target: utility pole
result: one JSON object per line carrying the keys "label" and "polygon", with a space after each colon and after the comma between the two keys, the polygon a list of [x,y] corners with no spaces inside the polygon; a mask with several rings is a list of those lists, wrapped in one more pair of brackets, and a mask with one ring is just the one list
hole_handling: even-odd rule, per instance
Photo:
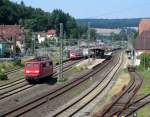
{"label": "utility pole", "polygon": [[[66,37],[66,32],[64,30],[64,36],[63,40],[64,38],[63,43],[63,49],[64,51],[64,47],[68,47],[66,45],[67,42]],[[66,50],[64,54],[65,54],[65,59],[67,59],[66,52]],[[64,40],[65,40],[65,41],[64,42]]]}
{"label": "utility pole", "polygon": [[33,55],[35,55],[35,34],[33,33],[32,41],[33,45]]}
{"label": "utility pole", "polygon": [[112,43],[112,47],[111,47],[113,51],[113,34],[112,36],[112,41],[111,39]]}
{"label": "utility pole", "polygon": [[90,26],[90,22],[88,22],[88,62],[90,62],[90,43],[91,33]]}
{"label": "utility pole", "polygon": [[146,55],[145,48],[145,36],[144,38],[144,70],[146,70],[146,63],[145,65],[146,60],[145,53]]}
{"label": "utility pole", "polygon": [[61,81],[59,80],[63,78],[63,23],[60,23],[60,34],[59,38],[60,44],[60,59],[59,64],[60,62],[59,67],[59,77],[58,81]]}
{"label": "utility pole", "polygon": [[122,39],[121,46],[123,50],[123,36]]}

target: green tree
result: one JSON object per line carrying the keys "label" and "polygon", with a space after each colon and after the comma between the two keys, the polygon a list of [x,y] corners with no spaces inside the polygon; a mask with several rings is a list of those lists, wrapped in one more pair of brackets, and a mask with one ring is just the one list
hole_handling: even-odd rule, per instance
{"label": "green tree", "polygon": [[42,31],[47,31],[47,30],[52,28],[57,30],[57,34],[59,35],[59,24],[62,23],[64,24],[64,30],[66,33],[67,38],[77,38],[85,34],[86,30],[87,31],[85,27],[82,27],[77,24],[75,18],[74,18],[67,13],[64,13],[62,10],[56,9],[51,13],[46,12],[39,8],[34,8],[25,6],[24,2],[22,0],[20,4],[15,3],[8,0],[1,0],[0,3],[0,24],[18,24],[26,28],[26,29],[30,29],[30,30],[35,32]]}
{"label": "green tree", "polygon": [[91,38],[94,42],[96,39],[96,35],[97,37],[96,31],[93,29],[91,29]]}
{"label": "green tree", "polygon": [[150,54],[146,53],[142,53],[144,54],[141,54],[140,58],[141,60],[141,64],[140,62],[141,66],[142,66],[146,68],[150,68]]}

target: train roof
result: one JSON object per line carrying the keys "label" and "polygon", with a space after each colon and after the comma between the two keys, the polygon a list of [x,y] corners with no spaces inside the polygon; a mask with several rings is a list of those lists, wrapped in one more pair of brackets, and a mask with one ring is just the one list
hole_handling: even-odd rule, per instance
{"label": "train roof", "polygon": [[37,56],[39,57],[35,57],[34,59],[27,61],[27,63],[30,62],[42,62],[47,61],[51,61],[53,60],[49,57]]}

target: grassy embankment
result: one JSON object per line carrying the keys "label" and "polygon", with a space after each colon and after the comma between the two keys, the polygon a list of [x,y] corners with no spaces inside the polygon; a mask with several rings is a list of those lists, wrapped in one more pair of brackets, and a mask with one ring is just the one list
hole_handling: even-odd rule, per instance
{"label": "grassy embankment", "polygon": [[98,112],[101,112],[105,106],[106,105],[110,103],[113,98],[115,98],[115,94],[116,95],[122,90],[124,86],[128,85],[128,84],[130,81],[130,77],[126,69],[121,71],[116,75],[116,78],[118,78],[115,83],[114,85],[104,98],[103,98],[101,102],[98,103],[93,111],[92,115],[93,113],[93,115]]}
{"label": "grassy embankment", "polygon": [[[138,73],[140,73],[143,79],[143,84],[138,93],[139,96],[143,96],[150,93],[150,70],[146,70],[141,67],[138,67],[137,69]],[[147,105],[138,111],[137,112],[138,116],[141,117],[150,117],[150,104]]]}
{"label": "grassy embankment", "polygon": [[1,62],[0,65],[0,80],[7,80],[7,75],[5,73],[6,71],[17,68],[18,66],[19,65],[15,62],[8,61],[6,62]]}

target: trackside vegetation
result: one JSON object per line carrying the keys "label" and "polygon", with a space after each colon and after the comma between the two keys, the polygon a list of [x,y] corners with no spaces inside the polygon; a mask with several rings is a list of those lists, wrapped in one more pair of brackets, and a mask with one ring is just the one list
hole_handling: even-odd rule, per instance
{"label": "trackside vegetation", "polygon": [[146,53],[142,53],[144,54],[141,54],[140,59],[141,59],[140,66],[137,67],[137,69],[138,73],[142,76],[143,80],[143,84],[139,92],[139,95],[142,96],[147,95],[145,94],[150,93],[150,84],[149,86],[150,80],[150,54]]}
{"label": "trackside vegetation", "polygon": [[[141,61],[140,66],[137,67],[137,72],[142,76],[143,80],[143,84],[138,93],[138,96],[145,96],[145,95],[150,93],[150,84],[149,86],[150,82],[150,54],[147,53],[143,53],[140,57]],[[150,104],[147,105],[139,110],[137,112],[137,116],[142,117],[146,117],[150,116],[149,108],[150,110]]]}
{"label": "trackside vegetation", "polygon": [[14,62],[10,61],[5,61],[7,62],[1,62],[0,65],[0,80],[7,80],[7,75],[5,73],[10,70],[17,68],[19,65],[20,67],[20,63],[17,62],[19,61]]}

